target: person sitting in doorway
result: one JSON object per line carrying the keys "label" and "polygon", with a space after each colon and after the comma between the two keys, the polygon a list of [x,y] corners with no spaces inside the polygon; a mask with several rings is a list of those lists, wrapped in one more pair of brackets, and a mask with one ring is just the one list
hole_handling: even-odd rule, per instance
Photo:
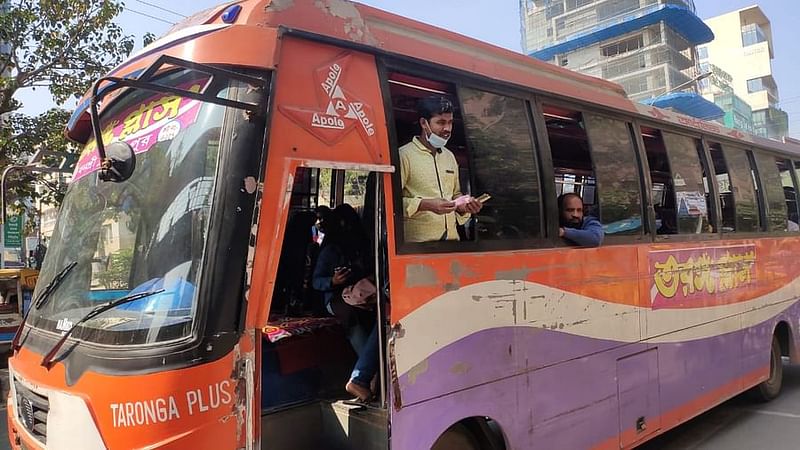
{"label": "person sitting in doorway", "polygon": [[372,275],[371,243],[364,230],[358,215],[350,205],[344,204],[334,209],[326,221],[325,228],[326,233],[313,275],[313,287],[319,291],[323,292],[325,307],[346,328],[348,338],[358,357],[350,379],[345,387],[348,393],[354,395],[361,401],[367,401],[372,395],[370,384],[378,368],[376,315],[375,311],[354,306],[345,302],[342,296],[345,289]]}
{"label": "person sitting in doorway", "polygon": [[399,150],[404,222],[405,242],[418,242],[456,240],[460,239],[456,226],[465,224],[472,214],[477,214],[482,206],[481,202],[471,197],[463,197],[464,201],[455,201],[462,196],[460,190],[458,162],[452,152],[445,147],[452,133],[454,117],[452,103],[444,97],[435,96],[421,99],[418,104],[419,124],[422,132]]}
{"label": "person sitting in doorway", "polygon": [[604,237],[604,232],[601,224],[598,219],[592,216],[584,216],[584,204],[581,196],[575,193],[564,193],[558,197],[558,201],[560,220],[559,237],[563,238],[575,245],[586,247],[597,247],[601,245]]}

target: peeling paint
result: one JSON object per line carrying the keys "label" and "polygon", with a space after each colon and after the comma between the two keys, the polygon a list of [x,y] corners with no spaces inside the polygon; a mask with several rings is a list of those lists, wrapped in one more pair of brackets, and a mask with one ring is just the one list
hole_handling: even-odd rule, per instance
{"label": "peeling paint", "polygon": [[457,375],[461,375],[465,374],[471,370],[471,365],[467,364],[468,363],[459,362],[454,365],[450,368],[450,372]]}
{"label": "peeling paint", "polygon": [[345,34],[351,39],[355,41],[366,42],[377,46],[377,42],[371,34],[366,24],[356,6],[352,2],[343,0],[315,0],[315,6],[328,14],[345,20],[344,29]]}
{"label": "peeling paint", "polygon": [[468,277],[474,277],[478,275],[468,266],[464,266],[460,261],[455,260],[451,262],[451,266],[450,270],[451,274],[455,277],[467,276]]}
{"label": "peeling paint", "polygon": [[455,291],[461,288],[460,283],[456,282],[452,283],[447,283],[444,285],[444,289],[449,292],[454,291]]}
{"label": "peeling paint", "polygon": [[279,12],[294,6],[294,0],[272,0],[272,2],[268,4],[265,8],[265,12]]}
{"label": "peeling paint", "polygon": [[419,287],[434,286],[438,284],[435,273],[429,266],[418,264],[412,264],[407,266],[406,267],[406,287],[412,288],[413,287]]}
{"label": "peeling paint", "polygon": [[499,271],[495,272],[495,279],[498,280],[510,280],[508,281],[525,280],[533,272],[531,269],[519,269]]}
{"label": "peeling paint", "polygon": [[425,374],[429,369],[429,362],[428,358],[426,358],[416,365],[407,372],[408,379],[409,385],[415,385],[416,381],[419,376]]}

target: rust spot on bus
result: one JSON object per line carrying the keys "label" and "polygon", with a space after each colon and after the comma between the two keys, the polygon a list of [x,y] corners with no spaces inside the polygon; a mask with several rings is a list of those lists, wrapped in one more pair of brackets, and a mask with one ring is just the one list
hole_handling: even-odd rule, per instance
{"label": "rust spot on bus", "polygon": [[470,371],[471,367],[471,365],[461,362],[459,362],[455,364],[450,368],[450,372],[457,375],[463,375]]}
{"label": "rust spot on bus", "polygon": [[354,41],[368,43],[372,45],[378,45],[378,41],[371,35],[370,31],[357,7],[351,2],[343,0],[315,0],[315,6],[330,15],[344,20],[344,34]]}
{"label": "rust spot on bus", "polygon": [[409,264],[406,268],[406,287],[412,288],[413,287],[426,287],[438,285],[438,281],[434,272],[431,267],[421,264]]}
{"label": "rust spot on bus", "polygon": [[428,358],[426,358],[413,367],[408,371],[408,378],[410,386],[416,383],[418,377],[428,372],[429,368],[429,362]]}
{"label": "rust spot on bus", "polygon": [[294,4],[294,0],[273,0],[265,7],[265,12],[279,12],[291,8]]}

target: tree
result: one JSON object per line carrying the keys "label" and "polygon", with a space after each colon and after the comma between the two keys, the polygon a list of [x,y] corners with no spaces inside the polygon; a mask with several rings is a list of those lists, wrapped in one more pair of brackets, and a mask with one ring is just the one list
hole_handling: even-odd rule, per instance
{"label": "tree", "polygon": [[[132,51],[134,44],[133,37],[124,35],[121,28],[111,21],[122,11],[122,5],[115,0],[7,0],[5,10],[0,17],[0,125],[0,168],[13,164],[24,164],[25,158],[39,148],[51,150],[76,152],[77,148],[61,136],[70,113],[60,109],[53,109],[37,117],[30,117],[16,112],[23,106],[14,96],[22,89],[47,89],[57,103],[62,104],[71,99],[79,98],[90,87],[92,82],[118,64]],[[25,198],[33,195],[30,179],[15,177],[9,184],[12,198]],[[58,200],[58,194],[48,200]]]}
{"label": "tree", "polygon": [[107,289],[128,289],[130,272],[133,259],[133,248],[126,248],[118,251],[108,256],[108,265],[105,271],[101,271],[98,275],[100,284]]}

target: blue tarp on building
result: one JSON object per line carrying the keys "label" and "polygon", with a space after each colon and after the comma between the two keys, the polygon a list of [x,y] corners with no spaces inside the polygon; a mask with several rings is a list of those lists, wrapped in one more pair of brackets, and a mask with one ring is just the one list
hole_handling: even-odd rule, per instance
{"label": "blue tarp on building", "polygon": [[529,55],[548,62],[557,54],[562,54],[632,32],[662,21],[682,36],[692,45],[698,45],[712,41],[714,37],[712,30],[696,15],[688,8],[677,5],[661,5],[657,4],[597,25],[597,28],[572,36],[567,40],[558,44],[533,52]]}
{"label": "blue tarp on building", "polygon": [[693,92],[677,92],[650,99],[642,100],[641,103],[655,106],[661,108],[670,108],[683,114],[698,118],[705,120],[715,120],[725,116],[725,111],[714,103]]}

